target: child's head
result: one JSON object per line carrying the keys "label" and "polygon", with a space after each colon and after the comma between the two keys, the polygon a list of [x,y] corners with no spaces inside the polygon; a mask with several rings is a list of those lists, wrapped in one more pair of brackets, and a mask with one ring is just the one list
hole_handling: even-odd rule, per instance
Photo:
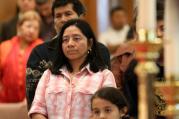
{"label": "child's head", "polygon": [[92,96],[91,101],[91,107],[93,119],[123,119],[124,116],[125,118],[128,109],[127,106],[127,102],[125,98],[121,92],[117,89],[112,87],[104,87],[99,90]]}

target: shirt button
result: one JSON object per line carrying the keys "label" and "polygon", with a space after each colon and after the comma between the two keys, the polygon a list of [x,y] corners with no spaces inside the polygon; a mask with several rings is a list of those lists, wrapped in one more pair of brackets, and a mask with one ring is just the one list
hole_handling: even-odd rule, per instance
{"label": "shirt button", "polygon": [[72,88],[76,87],[75,86],[74,82],[73,84],[72,82]]}

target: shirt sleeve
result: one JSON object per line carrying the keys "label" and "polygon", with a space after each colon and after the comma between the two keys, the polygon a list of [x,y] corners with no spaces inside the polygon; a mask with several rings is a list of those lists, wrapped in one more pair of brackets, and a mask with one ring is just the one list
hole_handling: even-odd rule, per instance
{"label": "shirt sleeve", "polygon": [[47,52],[43,44],[41,45],[39,45],[34,48],[31,53],[28,60],[26,68],[26,94],[28,105],[28,109],[30,109],[32,102],[34,98],[36,88],[40,78],[41,77],[43,73],[47,68],[45,67],[47,63],[46,62],[45,57],[46,57],[48,56],[44,54],[47,53]]}
{"label": "shirt sleeve", "polygon": [[103,77],[104,75],[103,80],[102,87],[116,87],[116,84],[115,79],[113,74],[110,70],[106,69],[104,70],[103,71]]}
{"label": "shirt sleeve", "polygon": [[46,85],[47,85],[50,78],[50,74],[51,74],[49,70],[46,70],[39,81],[35,94],[35,95],[31,108],[29,112],[29,116],[30,116],[34,113],[39,113],[43,115],[47,116],[46,102],[45,99]]}

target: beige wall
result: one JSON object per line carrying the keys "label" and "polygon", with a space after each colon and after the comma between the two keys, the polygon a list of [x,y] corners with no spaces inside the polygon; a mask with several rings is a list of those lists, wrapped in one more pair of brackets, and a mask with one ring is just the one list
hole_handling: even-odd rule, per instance
{"label": "beige wall", "polygon": [[85,18],[86,22],[87,20],[88,22],[92,27],[92,28],[97,35],[97,15],[96,10],[97,12],[96,8],[97,4],[96,6],[96,0],[81,0],[84,4],[86,6],[87,12]]}
{"label": "beige wall", "polygon": [[133,21],[133,16],[134,18],[133,13],[133,3],[134,5],[133,1],[135,0],[122,0],[122,3],[124,7],[128,14],[129,22],[131,25]]}
{"label": "beige wall", "polygon": [[[9,19],[15,14],[16,10],[16,0],[0,0],[0,23]],[[87,13],[85,17],[85,19],[89,22],[93,29],[96,34],[97,34],[97,18],[96,14],[97,16],[96,10],[97,12],[96,8],[97,4],[96,6],[96,0],[81,0],[85,5],[87,9]],[[125,8],[126,8],[129,15],[129,20],[131,24],[132,18],[132,3],[133,5],[132,1],[134,0],[122,0]]]}
{"label": "beige wall", "polygon": [[9,19],[15,14],[16,10],[16,0],[0,0],[0,23],[1,23]]}

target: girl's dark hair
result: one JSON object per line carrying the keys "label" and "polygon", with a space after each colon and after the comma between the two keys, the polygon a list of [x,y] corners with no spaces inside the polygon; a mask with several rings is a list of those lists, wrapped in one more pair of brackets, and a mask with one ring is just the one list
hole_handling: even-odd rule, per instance
{"label": "girl's dark hair", "polygon": [[52,6],[52,14],[54,17],[55,13],[54,15],[55,8],[57,8],[65,6],[68,4],[72,4],[73,5],[73,9],[78,15],[79,16],[83,14],[85,14],[86,10],[83,4],[78,0],[54,0]]}
{"label": "girl's dark hair", "polygon": [[58,36],[59,42],[59,47],[58,52],[59,52],[57,57],[54,63],[52,64],[54,64],[51,69],[50,69],[53,74],[58,74],[60,73],[59,70],[62,66],[66,66],[68,70],[68,71],[72,72],[73,71],[72,67],[69,62],[67,58],[64,54],[62,49],[62,45],[63,41],[62,40],[64,32],[67,28],[71,26],[75,26],[80,29],[80,30],[85,37],[86,37],[88,41],[87,42],[92,44],[90,52],[88,54],[86,59],[83,63],[80,68],[82,68],[87,64],[89,63],[90,67],[90,70],[94,72],[99,72],[97,71],[102,70],[106,68],[106,67],[102,59],[101,58],[101,54],[99,53],[97,43],[96,38],[93,32],[91,27],[90,26],[86,21],[78,19],[74,19],[66,22],[61,29],[61,30]]}
{"label": "girl's dark hair", "polygon": [[117,89],[118,88],[110,87],[104,87],[100,89],[96,92],[95,93],[92,97],[91,100],[91,109],[92,107],[92,103],[95,98],[100,98],[108,101],[117,106],[119,110],[127,106],[128,108],[128,104],[127,101],[125,97],[122,93],[122,92]]}

